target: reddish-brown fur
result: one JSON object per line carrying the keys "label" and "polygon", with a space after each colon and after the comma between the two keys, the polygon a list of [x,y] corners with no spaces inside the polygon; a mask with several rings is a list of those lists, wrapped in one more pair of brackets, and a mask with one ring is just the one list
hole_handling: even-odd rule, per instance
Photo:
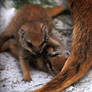
{"label": "reddish-brown fur", "polygon": [[[15,15],[12,19],[8,26],[5,30],[0,36],[0,52],[4,51],[8,49],[9,49],[14,56],[18,59],[19,59],[20,64],[23,74],[23,80],[27,81],[31,80],[30,73],[29,64],[27,62],[29,59],[31,64],[36,66],[36,68],[37,68],[44,71],[48,72],[46,65],[44,62],[43,57],[43,55],[37,58],[37,55],[36,57],[31,54],[34,54],[30,45],[32,43],[35,48],[34,50],[35,54],[39,54],[41,48],[39,47],[43,41],[44,35],[43,33],[46,32],[45,34],[49,36],[48,44],[49,44],[51,48],[53,48],[59,46],[61,49],[60,43],[54,39],[53,38],[51,31],[52,31],[52,21],[51,17],[55,16],[57,14],[64,9],[61,5],[61,7],[59,6],[55,8],[47,9],[46,9],[39,5],[38,5],[29,4],[25,5],[18,10],[17,11]],[[59,58],[63,59],[58,61],[55,61],[54,59],[54,67],[52,63],[52,65],[54,68],[54,70],[52,71],[59,72],[60,70],[59,68],[60,68],[62,68],[64,63],[66,59],[66,57],[62,55]],[[42,30],[43,26],[46,26],[46,31]],[[57,58],[58,60],[58,56],[54,58],[56,59]],[[51,58],[51,61],[53,61],[53,58]],[[58,63],[60,63],[61,61],[62,65]],[[57,69],[58,65],[59,67]]]}
{"label": "reddish-brown fur", "polygon": [[92,65],[92,0],[68,0],[69,3],[71,8],[72,13],[73,29],[74,27],[73,32],[73,38],[71,54],[70,55],[63,67],[63,68],[60,73],[49,82],[41,88],[37,90],[31,91],[34,92],[60,92],[73,83],[80,79],[88,70]]}

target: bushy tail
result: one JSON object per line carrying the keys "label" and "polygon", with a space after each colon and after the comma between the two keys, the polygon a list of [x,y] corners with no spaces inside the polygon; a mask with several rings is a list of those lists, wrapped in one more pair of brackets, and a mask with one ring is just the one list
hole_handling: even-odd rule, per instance
{"label": "bushy tail", "polygon": [[64,66],[60,73],[53,79],[41,88],[37,90],[31,92],[61,92],[62,90],[78,80],[86,73],[91,66],[92,64],[92,10],[91,12],[92,8],[92,1],[90,0],[68,0],[71,1],[70,6],[71,4],[72,14],[74,28],[73,33],[73,40],[71,53],[69,57],[64,65]]}
{"label": "bushy tail", "polygon": [[59,6],[57,6],[53,8],[47,8],[46,11],[49,16],[53,17],[64,11],[66,9],[65,6],[61,5]]}

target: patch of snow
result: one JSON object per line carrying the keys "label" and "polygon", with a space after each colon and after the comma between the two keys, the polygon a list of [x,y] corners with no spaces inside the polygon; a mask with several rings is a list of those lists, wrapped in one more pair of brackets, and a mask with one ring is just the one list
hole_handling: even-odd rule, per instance
{"label": "patch of snow", "polygon": [[15,13],[16,9],[15,11],[15,8],[8,8],[2,7],[0,11],[0,33],[4,31],[4,30],[7,26]]}
{"label": "patch of snow", "polygon": [[19,66],[19,62],[12,56],[10,55],[12,54],[7,53],[4,53],[0,54],[0,67],[3,66],[3,69],[0,70],[0,86],[2,90],[7,89],[7,92],[12,92],[14,91],[19,92],[23,91],[21,92],[25,92],[25,91],[30,89],[31,90],[37,88],[41,86],[47,82],[51,79],[53,79],[51,78],[53,77],[48,74],[40,71],[35,70],[31,68],[30,70],[31,70],[30,74],[32,78],[32,81],[28,82],[24,82],[22,79],[22,74],[21,70]]}
{"label": "patch of snow", "polygon": [[[31,70],[30,74],[32,78],[32,81],[28,82],[24,82],[22,79],[22,74],[21,70],[19,66],[19,62],[9,53],[3,52],[5,53],[1,53],[0,56],[0,67],[2,66],[4,68],[0,68],[0,86],[0,90],[4,90],[2,91],[0,91],[1,92],[27,92],[38,88],[41,87],[47,82],[52,79],[52,76],[47,73],[42,72],[34,69],[33,68],[29,69]],[[72,85],[63,91],[64,92],[92,92],[92,69],[90,69],[87,74],[76,83],[73,85]]]}

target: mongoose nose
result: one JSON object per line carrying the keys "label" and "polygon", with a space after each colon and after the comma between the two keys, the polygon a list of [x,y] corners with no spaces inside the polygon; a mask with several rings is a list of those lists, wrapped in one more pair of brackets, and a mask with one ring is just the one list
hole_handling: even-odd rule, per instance
{"label": "mongoose nose", "polygon": [[36,51],[36,55],[39,56],[40,56],[41,52],[40,54],[40,51]]}

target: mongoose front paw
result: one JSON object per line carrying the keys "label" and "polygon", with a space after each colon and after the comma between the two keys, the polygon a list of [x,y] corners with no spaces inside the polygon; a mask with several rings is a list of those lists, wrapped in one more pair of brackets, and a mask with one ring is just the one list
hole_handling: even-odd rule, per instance
{"label": "mongoose front paw", "polygon": [[23,81],[32,81],[32,78],[31,78],[29,73],[25,73],[23,76]]}

